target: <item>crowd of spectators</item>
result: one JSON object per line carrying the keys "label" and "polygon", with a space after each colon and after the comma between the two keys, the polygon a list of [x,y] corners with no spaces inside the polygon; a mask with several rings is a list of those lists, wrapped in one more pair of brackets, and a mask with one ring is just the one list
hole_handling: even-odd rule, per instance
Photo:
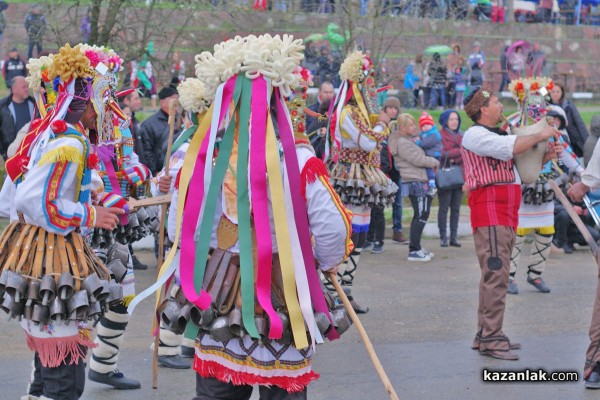
{"label": "crowd of spectators", "polygon": [[[472,18],[481,21],[496,23],[505,23],[508,0],[361,0],[356,2],[352,11],[361,16],[365,16],[371,13],[378,15],[398,16],[402,15],[412,17],[462,20]],[[559,23],[572,25],[577,23],[578,0],[560,0],[554,4],[553,0],[526,0],[513,3],[515,21],[525,23]],[[233,1],[219,0],[211,0],[211,4],[216,7],[228,8],[235,7],[249,7],[262,11],[266,10],[283,12],[294,11],[310,13],[335,14],[337,5],[338,11],[349,3],[341,0],[319,0],[237,0]],[[579,12],[579,24],[600,25],[600,12],[597,5],[584,1]]]}

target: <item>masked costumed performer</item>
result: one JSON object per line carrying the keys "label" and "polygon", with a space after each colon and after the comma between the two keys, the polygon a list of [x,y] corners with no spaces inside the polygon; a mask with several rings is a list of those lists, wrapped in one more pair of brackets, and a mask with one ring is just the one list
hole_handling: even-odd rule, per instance
{"label": "masked costumed performer", "polygon": [[[371,205],[385,206],[392,203],[398,188],[380,169],[380,143],[388,137],[390,117],[384,112],[380,113],[377,104],[377,90],[375,86],[375,74],[371,60],[360,51],[354,51],[348,55],[340,69],[340,76],[343,81],[335,101],[334,110],[328,132],[333,142],[329,151],[330,139],[326,143],[326,158],[330,156],[329,171],[336,190],[340,195],[343,203],[353,214],[352,229],[352,238],[354,249],[349,258],[340,267],[337,274],[338,279],[357,313],[366,313],[369,307],[361,307],[353,298],[351,292],[362,249],[365,243],[370,221]],[[333,291],[333,286],[328,282],[329,289]]]}
{"label": "masked costumed performer", "polygon": [[[132,194],[137,195],[137,191],[151,175],[147,167],[140,163],[137,155],[133,150],[133,140],[129,127],[129,119],[118,106],[115,90],[118,84],[118,73],[121,68],[122,60],[113,50],[95,46],[83,45],[81,49],[83,53],[91,56],[94,68],[98,64],[106,66],[107,70],[102,79],[96,79],[92,84],[93,97],[92,104],[98,117],[94,133],[93,150],[98,159],[98,174],[101,179],[101,184],[93,188],[97,195],[100,204],[121,208],[127,213],[128,209],[125,199]],[[121,389],[138,389],[141,385],[139,381],[125,377],[116,367],[125,331],[129,321],[127,310],[128,303],[135,295],[135,280],[132,260],[127,244],[140,239],[149,232],[144,222],[138,220],[138,213],[120,216],[120,226],[113,230],[95,230],[92,245],[96,254],[114,268],[115,263],[120,263],[119,270],[126,271],[124,275],[120,274],[119,281],[123,288],[124,299],[122,303],[111,305],[108,311],[100,320],[97,326],[96,346],[93,350],[88,375],[89,380]]]}
{"label": "masked costumed performer", "polygon": [[[252,385],[259,385],[261,399],[306,399],[306,386],[318,376],[310,366],[315,343],[325,336],[332,339],[338,336],[329,315],[329,307],[314,264],[326,271],[332,270],[351,252],[351,218],[330,185],[324,165],[314,154],[304,131],[304,121],[295,133],[285,100],[298,78],[293,72],[302,60],[302,42],[293,38],[265,35],[258,37],[236,38],[215,46],[214,55],[206,52],[197,57],[196,74],[205,83],[216,87],[214,101],[190,144],[171,205],[171,215],[177,215],[176,223],[169,228],[176,244],[181,236],[180,268],[182,289],[187,299],[201,309],[200,332],[197,339],[194,366],[197,375],[195,399],[221,398],[246,399],[252,395]],[[340,328],[349,326],[343,310],[333,310],[333,320]],[[223,132],[216,154],[217,132]],[[166,261],[167,267],[174,257],[172,251]],[[290,112],[296,117],[298,109]]]}
{"label": "masked costumed performer", "polygon": [[[7,275],[7,289],[22,279],[29,280],[26,300],[21,286],[5,293],[3,308],[15,317],[23,314],[22,325],[30,348],[35,351],[34,372],[26,399],[74,400],[80,397],[84,389],[86,349],[94,346],[86,323],[88,319],[100,316],[109,299],[108,293],[110,274],[84,242],[82,236],[93,226],[111,230],[117,225],[120,209],[91,205],[91,172],[90,145],[86,136],[89,129],[96,129],[96,115],[90,101],[92,82],[96,73],[87,57],[80,52],[79,46],[72,48],[67,44],[55,55],[49,68],[30,71],[33,80],[52,82],[57,95],[52,107],[41,121],[36,121],[13,157],[6,162],[7,171],[14,185],[11,206],[11,223],[3,233],[1,264],[2,274]],[[119,301],[123,298],[117,295],[112,301]]]}

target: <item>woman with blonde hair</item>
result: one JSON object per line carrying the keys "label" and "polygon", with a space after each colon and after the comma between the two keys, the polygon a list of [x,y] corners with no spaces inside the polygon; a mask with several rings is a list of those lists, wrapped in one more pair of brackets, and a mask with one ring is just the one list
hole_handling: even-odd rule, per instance
{"label": "woman with blonde hair", "polygon": [[402,177],[402,184],[401,188],[403,196],[408,196],[414,211],[410,229],[409,255],[407,260],[426,262],[431,260],[434,255],[423,248],[420,243],[423,230],[430,213],[432,197],[427,195],[427,177],[426,168],[432,168],[437,169],[439,162],[435,158],[426,156],[423,150],[415,142],[418,137],[418,130],[416,122],[411,115],[405,113],[398,116],[396,128],[390,136],[389,141],[390,152],[394,158],[395,165]]}

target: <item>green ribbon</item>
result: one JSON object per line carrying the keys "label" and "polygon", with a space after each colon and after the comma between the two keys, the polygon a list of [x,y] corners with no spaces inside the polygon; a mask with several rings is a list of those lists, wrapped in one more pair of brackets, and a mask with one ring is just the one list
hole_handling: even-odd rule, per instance
{"label": "green ribbon", "polygon": [[241,281],[242,315],[245,330],[254,338],[261,338],[255,326],[254,313],[254,273],[250,211],[248,180],[249,138],[249,123],[251,103],[252,83],[247,77],[242,76],[243,83],[239,115],[237,175],[238,236],[239,240]]}
{"label": "green ribbon", "polygon": [[[188,128],[183,132],[182,132],[172,146],[172,153],[175,153],[181,146],[183,144],[188,141],[188,140],[195,132],[198,128],[197,124],[195,124]],[[165,166],[166,164],[167,159],[165,160]]]}

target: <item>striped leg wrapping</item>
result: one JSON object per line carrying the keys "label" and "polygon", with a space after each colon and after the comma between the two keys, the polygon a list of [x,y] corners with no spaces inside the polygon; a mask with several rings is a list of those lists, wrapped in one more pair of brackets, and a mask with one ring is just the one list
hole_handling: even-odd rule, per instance
{"label": "striped leg wrapping", "polygon": [[183,335],[178,335],[168,330],[161,327],[160,332],[160,337],[158,353],[159,356],[165,356],[180,355],[180,346],[183,341]]}
{"label": "striped leg wrapping", "polygon": [[542,274],[545,269],[546,265],[546,261],[549,255],[551,248],[551,244],[553,235],[543,235],[536,232],[534,239],[534,244],[532,249],[530,262],[528,266],[528,272],[532,279],[534,279]]}
{"label": "striped leg wrapping", "polygon": [[90,362],[90,369],[103,374],[111,372],[115,370],[119,354],[119,350],[123,340],[123,336],[129,320],[129,314],[125,314],[117,313],[113,311],[108,311],[100,321],[97,328],[97,336],[95,340],[97,347],[93,349],[92,356]]}
{"label": "striped leg wrapping", "polygon": [[513,247],[511,256],[510,261],[510,265],[509,272],[511,277],[514,277],[516,273],[520,258],[523,248],[525,241],[525,236],[521,236],[517,235],[516,238],[515,243]]}

